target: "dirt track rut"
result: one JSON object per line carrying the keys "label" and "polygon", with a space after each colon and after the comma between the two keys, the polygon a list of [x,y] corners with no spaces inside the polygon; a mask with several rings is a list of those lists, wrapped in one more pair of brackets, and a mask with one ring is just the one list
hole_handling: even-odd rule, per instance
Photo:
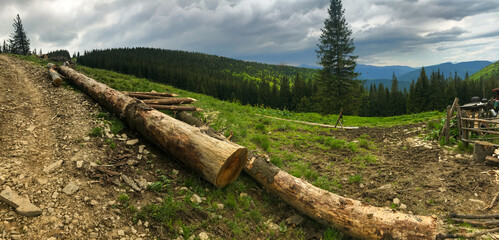
{"label": "dirt track rut", "polygon": [[[88,136],[91,129],[99,124],[91,114],[98,112],[100,108],[83,94],[66,87],[55,88],[51,84],[45,71],[39,67],[10,56],[0,54],[0,191],[8,185],[20,195],[28,198],[44,212],[40,217],[21,217],[9,206],[0,202],[0,240],[7,239],[149,239],[146,228],[133,227],[128,219],[122,218],[119,210],[112,207],[119,194],[125,191],[111,186],[101,186],[87,177],[76,165],[77,160],[87,165],[107,157],[105,149],[92,141]],[[61,190],[71,182],[75,183],[79,189],[76,193],[66,194]],[[43,171],[46,166],[61,160],[63,165],[55,168],[53,172],[47,173]]]}

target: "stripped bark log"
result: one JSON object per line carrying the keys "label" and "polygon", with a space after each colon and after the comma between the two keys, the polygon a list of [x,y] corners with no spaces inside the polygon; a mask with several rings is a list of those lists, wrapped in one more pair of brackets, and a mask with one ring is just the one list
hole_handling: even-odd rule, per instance
{"label": "stripped bark log", "polygon": [[185,104],[189,104],[195,102],[197,102],[197,100],[193,98],[185,97],[187,98],[169,98],[151,99],[146,99],[142,101],[147,104],[164,105],[170,105]]}
{"label": "stripped bark log", "polygon": [[158,110],[163,110],[180,111],[199,111],[203,110],[201,108],[197,108],[193,106],[180,106],[168,105],[164,105],[148,104],[149,106]]}
{"label": "stripped bark log", "polygon": [[349,198],[343,197],[321,189],[316,187],[309,183],[298,178],[294,177],[268,162],[265,157],[252,157],[245,167],[244,171],[264,186],[269,191],[276,195],[296,209],[304,213],[313,219],[326,225],[334,226],[339,230],[353,237],[363,239],[435,239],[437,235],[437,223],[436,218],[425,216],[419,216],[406,214],[387,208],[374,207]]}
{"label": "stripped bark log", "polygon": [[164,98],[175,97],[179,95],[171,93],[167,93],[141,92],[130,92],[125,91],[121,92],[131,97],[134,97],[140,99],[151,99]]}
{"label": "stripped bark log", "polygon": [[222,187],[236,180],[247,161],[247,149],[234,143],[227,141],[221,141],[204,134],[198,129],[151,108],[141,101],[124,94],[81,74],[70,68],[65,66],[60,66],[59,71],[83,91],[89,95],[100,104],[126,121],[131,128],[137,131],[164,150],[170,153],[194,170],[203,176],[204,178],[218,187]]}
{"label": "stripped bark log", "polygon": [[52,63],[49,63],[47,64],[48,72],[52,80],[54,86],[60,86],[62,83],[62,79],[58,72],[54,69],[56,69],[56,65]]}
{"label": "stripped bark log", "polygon": [[[283,171],[269,162],[264,157],[258,156],[253,156],[243,170],[254,179],[260,183],[270,192],[279,197],[297,210],[305,214],[311,218],[321,223],[329,226],[333,226],[351,236],[362,239],[436,239],[437,233],[436,219],[432,217],[411,215],[402,213],[386,208],[374,207],[352,199],[342,197],[322,189],[318,188],[307,182],[294,177]],[[176,116],[183,121],[203,129],[203,126],[213,134],[217,133],[200,120],[185,112],[181,112]]]}

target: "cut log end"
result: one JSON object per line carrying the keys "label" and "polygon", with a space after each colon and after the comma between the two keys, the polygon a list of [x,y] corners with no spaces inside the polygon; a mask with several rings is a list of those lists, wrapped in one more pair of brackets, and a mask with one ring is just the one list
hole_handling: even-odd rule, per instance
{"label": "cut log end", "polygon": [[225,162],[225,163],[221,168],[215,180],[215,186],[219,187],[223,187],[235,181],[238,177],[241,171],[246,164],[248,157],[248,150],[245,148],[240,148],[234,152]]}
{"label": "cut log end", "polygon": [[61,85],[62,83],[62,79],[61,78],[57,78],[53,80],[53,85],[57,87]]}

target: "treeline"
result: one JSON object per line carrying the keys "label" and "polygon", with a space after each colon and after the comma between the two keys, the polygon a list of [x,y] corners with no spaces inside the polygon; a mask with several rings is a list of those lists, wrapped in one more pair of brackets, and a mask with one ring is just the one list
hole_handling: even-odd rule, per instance
{"label": "treeline", "polygon": [[169,84],[179,88],[212,96],[224,100],[237,101],[243,104],[259,105],[298,111],[309,111],[311,106],[311,97],[315,91],[312,79],[317,75],[317,70],[311,69],[243,61],[206,54],[181,51],[147,48],[121,48],[119,49],[93,50],[89,52],[85,51],[83,55],[77,58],[78,63],[87,66],[106,69],[149,79],[158,82]]}
{"label": "treeline", "polygon": [[[323,112],[320,99],[322,95],[318,84],[319,70],[264,64],[237,60],[205,54],[188,52],[147,48],[123,48],[121,49],[93,50],[78,57],[78,63],[87,66],[106,69],[149,79],[158,82],[169,84],[179,88],[212,96],[224,100],[235,101],[245,104],[264,106],[302,112]],[[354,96],[350,96],[341,103],[343,109],[350,103],[360,107],[349,111],[361,116],[391,116],[437,110],[442,111],[452,102],[455,97],[459,98],[461,104],[469,102],[472,96],[491,98],[493,88],[499,87],[499,79],[494,78],[469,81],[467,74],[464,80],[456,74],[445,75],[439,71],[431,73],[429,79],[423,67],[419,79],[413,80],[409,89],[399,90],[397,78],[393,76],[391,86],[371,85],[367,90],[361,86]],[[331,99],[330,104],[337,104],[340,100]]]}
{"label": "treeline", "polygon": [[397,78],[393,76],[391,88],[386,87],[381,84],[378,86],[371,85],[369,91],[367,91],[363,97],[362,104],[359,110],[359,116],[390,116],[431,111],[435,110],[439,111],[443,110],[452,103],[455,97],[459,98],[461,105],[470,102],[471,97],[476,96],[489,99],[493,96],[492,89],[499,87],[499,78],[495,77],[473,81],[469,80],[468,73],[463,80],[457,73],[446,76],[442,73],[438,71],[431,74],[429,79],[423,67],[421,73],[416,81],[413,80],[409,90],[405,89],[402,91],[398,90],[398,83]]}

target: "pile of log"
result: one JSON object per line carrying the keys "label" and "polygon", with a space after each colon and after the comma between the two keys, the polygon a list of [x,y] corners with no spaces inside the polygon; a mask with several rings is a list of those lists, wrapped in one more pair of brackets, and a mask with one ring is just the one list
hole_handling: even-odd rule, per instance
{"label": "pile of log", "polygon": [[192,103],[197,102],[197,100],[189,97],[177,98],[178,94],[168,93],[162,93],[151,91],[153,92],[129,92],[123,91],[122,93],[131,97],[142,100],[146,104],[151,107],[158,110],[184,111],[199,111],[203,110],[194,106],[177,106],[183,104],[188,104]]}

